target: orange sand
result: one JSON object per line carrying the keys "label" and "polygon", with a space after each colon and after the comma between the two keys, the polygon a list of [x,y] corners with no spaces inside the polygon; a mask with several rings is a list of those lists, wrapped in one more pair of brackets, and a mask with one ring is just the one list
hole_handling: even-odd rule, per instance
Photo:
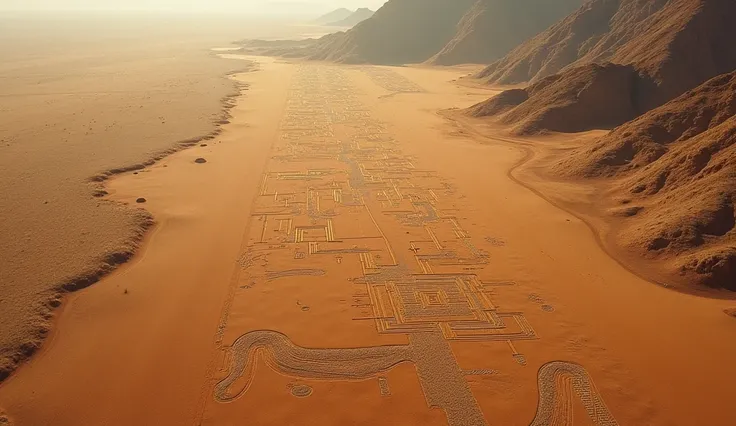
{"label": "orange sand", "polygon": [[[250,86],[232,111],[233,118],[216,141],[175,154],[137,175],[125,174],[107,183],[110,199],[134,205],[141,196],[158,223],[133,261],[96,285],[67,297],[54,332],[37,356],[0,387],[0,404],[19,425],[138,424],[175,425],[284,424],[464,424],[458,421],[480,411],[487,424],[530,424],[538,404],[538,374],[551,361],[573,362],[588,371],[593,393],[603,399],[593,417],[608,412],[622,425],[733,425],[730,390],[736,375],[736,321],[722,313],[729,303],[677,293],[651,284],[631,274],[602,250],[587,225],[516,182],[535,178],[523,163],[529,156],[511,140],[480,134],[471,124],[450,122],[436,111],[450,107],[466,108],[489,94],[450,82],[466,73],[456,69],[352,67],[311,63],[297,64],[259,58],[260,70],[235,77]],[[591,417],[575,393],[582,376],[542,376],[543,392],[558,390],[549,413],[554,424],[592,424]],[[369,361],[323,363],[368,348],[397,354],[428,336],[431,350],[406,355],[411,359],[362,377]],[[271,342],[250,353],[242,375],[232,375],[240,359],[237,341],[258,331],[283,333],[292,346],[284,352]],[[438,400],[429,408],[427,397],[438,395],[473,395],[457,401]],[[544,187],[560,196],[577,196],[576,188]],[[481,307],[472,328],[465,329],[469,307]],[[494,328],[488,323],[495,314],[504,320]],[[328,371],[346,370],[329,379]]]}
{"label": "orange sand", "polygon": [[225,46],[243,35],[296,34],[306,29],[262,22],[255,25],[239,17],[228,18],[107,15],[74,16],[16,15],[8,13],[0,18],[0,221],[0,381],[39,344],[50,328],[51,312],[65,291],[87,285],[127,258],[135,248],[148,218],[95,197],[100,188],[89,179],[111,170],[139,165],[164,152],[181,148],[180,142],[196,140],[214,131],[224,116],[222,97],[239,93],[224,74],[249,67],[246,62],[219,60],[210,49],[214,46]]}

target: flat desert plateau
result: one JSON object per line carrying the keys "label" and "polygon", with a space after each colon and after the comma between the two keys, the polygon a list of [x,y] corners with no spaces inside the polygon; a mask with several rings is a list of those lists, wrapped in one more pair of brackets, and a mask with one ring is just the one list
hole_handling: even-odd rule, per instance
{"label": "flat desert plateau", "polygon": [[[723,313],[736,306],[728,292],[701,294],[675,291],[647,280],[605,243],[612,224],[570,208],[596,190],[588,184],[546,181],[538,171],[559,144],[579,145],[601,134],[597,131],[571,135],[513,136],[505,129],[456,113],[499,92],[495,87],[465,84],[461,79],[479,67],[353,65],[273,58],[210,50],[247,35],[233,22],[208,32],[179,21],[169,27],[101,28],[99,40],[60,40],[52,30],[30,32],[21,44],[5,45],[0,70],[0,236],[0,351],[8,376],[0,386],[0,424],[27,425],[523,425],[733,425],[736,370],[736,319]],[[313,30],[288,27],[281,36],[293,36]],[[73,43],[79,50],[70,54],[63,43]]]}

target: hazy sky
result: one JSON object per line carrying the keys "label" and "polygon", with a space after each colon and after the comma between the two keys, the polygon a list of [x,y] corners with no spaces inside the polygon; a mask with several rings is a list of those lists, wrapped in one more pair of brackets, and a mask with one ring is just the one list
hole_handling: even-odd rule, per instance
{"label": "hazy sky", "polygon": [[277,13],[294,14],[316,14],[328,11],[340,7],[354,9],[358,7],[368,7],[375,10],[387,0],[0,0],[0,10],[20,10],[59,11],[64,10],[77,11],[81,10],[100,11],[120,10],[129,11],[165,11],[198,12],[208,11],[215,12],[241,12],[259,14],[273,14]]}

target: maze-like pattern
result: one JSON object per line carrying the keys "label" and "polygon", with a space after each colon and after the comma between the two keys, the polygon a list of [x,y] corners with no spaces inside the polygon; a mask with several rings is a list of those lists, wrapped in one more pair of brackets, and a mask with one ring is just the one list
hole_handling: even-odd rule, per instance
{"label": "maze-like pattern", "polygon": [[[216,400],[228,401],[247,391],[254,365],[259,356],[274,370],[297,378],[331,380],[377,379],[381,396],[391,396],[387,380],[382,374],[402,362],[414,363],[428,406],[444,409],[450,426],[487,424],[465,378],[474,374],[493,374],[493,370],[461,371],[450,349],[450,341],[499,342],[509,346],[512,357],[523,366],[527,359],[515,349],[514,341],[538,339],[522,311],[500,309],[495,301],[513,283],[493,280],[489,257],[457,216],[460,200],[453,186],[432,170],[419,169],[412,158],[402,153],[398,142],[391,137],[384,124],[372,118],[360,100],[345,68],[305,63],[298,70],[289,95],[280,136],[262,181],[241,263],[244,271],[237,284],[244,290],[281,278],[331,275],[324,259],[334,259],[334,266],[351,257],[356,268],[351,282],[355,289],[356,319],[374,321],[377,333],[408,335],[409,345],[339,349],[301,348],[276,331],[245,331],[229,349],[229,374],[215,389]],[[561,396],[554,384],[561,374],[575,379],[577,393],[594,411],[590,418],[599,419],[605,408],[582,368],[561,363],[540,372],[540,410],[537,419],[547,418]],[[391,92],[418,92],[422,89],[390,69],[379,67],[360,68],[377,84]],[[286,264],[299,265],[281,270],[270,269],[268,258]],[[304,398],[312,393],[301,387],[294,395]],[[227,328],[227,314],[219,330]]]}
{"label": "maze-like pattern", "polygon": [[373,82],[388,91],[396,93],[420,93],[424,91],[420,86],[390,69],[385,67],[371,66],[365,66],[360,68],[364,73],[370,77]]}
{"label": "maze-like pattern", "polygon": [[408,276],[404,279],[368,285],[368,292],[376,321],[377,331],[384,333],[408,333],[424,331],[432,332],[439,328],[447,340],[524,340],[537,338],[534,331],[521,313],[499,313],[492,300],[486,286],[473,275],[443,275],[425,274]]}
{"label": "maze-like pattern", "polygon": [[[215,399],[221,402],[231,401],[246,392],[250,386],[259,356],[274,370],[302,379],[341,380],[358,380],[377,377],[381,396],[391,396],[387,379],[381,374],[404,362],[415,363],[428,404],[445,410],[450,425],[486,425],[482,414],[472,402],[474,398],[463,376],[495,374],[488,370],[459,371],[452,354],[441,335],[429,332],[412,334],[408,345],[401,345],[338,349],[318,349],[306,348],[295,345],[284,335],[273,331],[252,331],[238,338],[230,349],[231,362],[228,375],[215,386]],[[573,422],[573,397],[578,396],[592,422],[597,425],[610,426],[618,425],[600,396],[586,371],[577,364],[557,361],[543,365],[538,372],[539,400],[537,412],[530,426],[567,425]],[[313,391],[308,385],[297,385],[292,388],[292,394],[297,397],[307,397]]]}

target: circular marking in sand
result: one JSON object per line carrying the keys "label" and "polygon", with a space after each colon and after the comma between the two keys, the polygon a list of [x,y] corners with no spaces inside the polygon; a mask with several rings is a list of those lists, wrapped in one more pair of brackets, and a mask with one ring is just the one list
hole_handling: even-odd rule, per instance
{"label": "circular marking in sand", "polygon": [[313,391],[311,387],[306,385],[296,385],[291,388],[291,394],[296,397],[300,398],[304,398],[309,396],[311,395]]}
{"label": "circular marking in sand", "polygon": [[546,312],[552,312],[556,309],[551,305],[545,304],[541,306],[541,309]]}

